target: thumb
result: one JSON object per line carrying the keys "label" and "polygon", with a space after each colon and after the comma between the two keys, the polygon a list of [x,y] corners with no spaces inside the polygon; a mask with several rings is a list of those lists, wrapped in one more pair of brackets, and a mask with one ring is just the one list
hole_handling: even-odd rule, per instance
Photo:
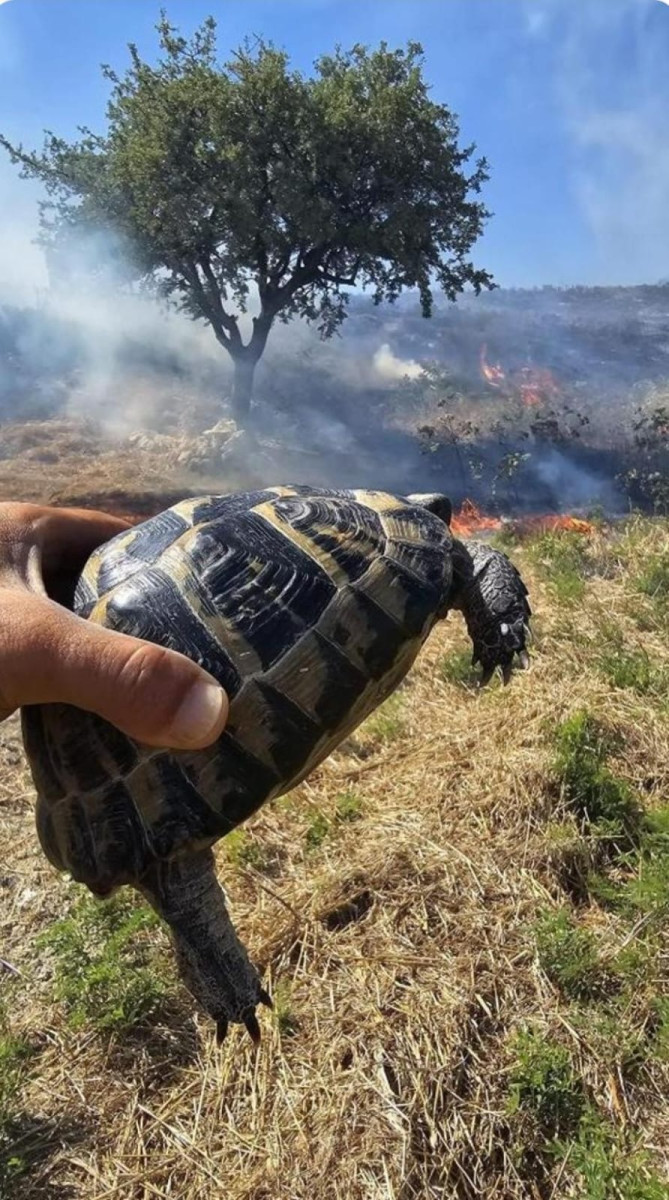
{"label": "thumb", "polygon": [[2,631],[0,635],[0,702],[6,710],[32,703],[64,702],[94,712],[136,740],[149,745],[181,749],[201,748],[212,743],[221,733],[228,715],[228,695],[210,675],[183,655],[88,622],[42,596],[14,589],[1,593]]}

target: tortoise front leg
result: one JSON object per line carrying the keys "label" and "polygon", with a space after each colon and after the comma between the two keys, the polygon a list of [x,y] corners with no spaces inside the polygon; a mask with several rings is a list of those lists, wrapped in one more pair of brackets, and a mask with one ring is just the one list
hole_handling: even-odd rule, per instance
{"label": "tortoise front leg", "polygon": [[271,1007],[271,1000],[260,984],[259,977],[238,937],[226,907],[224,895],[217,878],[213,853],[208,849],[167,861],[158,861],[147,870],[140,882],[139,889],[170,927],[180,974],[188,990],[216,1022],[217,1042],[222,1043],[230,1022],[243,1023],[256,1044],[260,1041],[260,1030],[255,1011],[258,1002]]}
{"label": "tortoise front leg", "polygon": [[473,664],[480,662],[482,667],[481,687],[487,683],[497,668],[501,670],[505,685],[509,680],[515,660],[523,670],[529,666],[527,650],[531,612],[527,597],[527,589],[515,567],[504,553],[484,543],[455,539],[453,545],[453,592],[448,607],[462,610],[473,645]]}

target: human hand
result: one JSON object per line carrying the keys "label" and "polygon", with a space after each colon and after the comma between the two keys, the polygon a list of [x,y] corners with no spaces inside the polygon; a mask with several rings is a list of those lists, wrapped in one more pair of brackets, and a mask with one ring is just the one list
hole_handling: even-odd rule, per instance
{"label": "human hand", "polygon": [[150,745],[180,749],[200,748],[213,742],[223,729],[228,713],[228,698],[214,679],[185,656],[81,619],[57,601],[66,601],[88,556],[100,544],[128,527],[126,522],[102,513],[9,502],[0,503],[0,721],[24,704],[64,702],[97,713],[136,740]]}

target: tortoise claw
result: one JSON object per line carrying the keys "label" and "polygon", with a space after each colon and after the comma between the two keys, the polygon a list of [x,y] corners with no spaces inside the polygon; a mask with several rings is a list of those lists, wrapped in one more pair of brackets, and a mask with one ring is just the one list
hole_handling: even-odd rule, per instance
{"label": "tortoise claw", "polygon": [[268,1008],[273,1010],[273,1002],[269,994],[263,988],[259,988],[259,1002]]}
{"label": "tortoise claw", "polygon": [[494,673],[495,667],[486,667],[483,671],[479,679],[478,684],[479,689],[485,688],[490,681]]}
{"label": "tortoise claw", "polygon": [[228,1021],[224,1018],[220,1018],[216,1024],[216,1041],[218,1046],[222,1045],[226,1037],[228,1026]]}
{"label": "tortoise claw", "polygon": [[261,1034],[259,1025],[255,1014],[252,1013],[244,1018],[244,1023],[254,1045],[258,1046],[261,1041]]}
{"label": "tortoise claw", "polygon": [[528,670],[530,665],[530,659],[527,651],[524,649],[519,652],[518,658],[519,666],[521,670]]}

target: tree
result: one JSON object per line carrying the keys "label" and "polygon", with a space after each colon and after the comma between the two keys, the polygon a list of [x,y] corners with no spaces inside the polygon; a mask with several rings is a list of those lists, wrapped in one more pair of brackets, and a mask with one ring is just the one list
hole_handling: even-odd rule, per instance
{"label": "tree", "polygon": [[[345,317],[349,289],[356,285],[371,289],[375,303],[395,300],[404,288],[418,288],[424,316],[431,314],[433,286],[440,287],[451,300],[469,284],[477,291],[493,285],[490,276],[467,258],[488,214],[478,195],[488,175],[484,158],[465,170],[475,147],[459,148],[457,120],[446,106],[432,102],[423,73],[423,50],[417,42],[392,51],[384,42],[373,52],[360,45],[319,58],[310,77],[290,68],[287,55],[262,39],[245,43],[225,65],[217,61],[215,20],[209,17],[189,41],[180,35],[163,13],[158,28],[162,56],[155,66],[143,61],[132,43],[126,74],[102,67],[111,89],[104,135],[80,127],[80,140],[71,143],[47,131],[42,152],[31,152],[0,139],[25,176],[42,180],[48,193],[41,212],[42,242],[64,255],[82,231],[107,231],[138,279],[170,299],[193,318],[206,321],[234,362],[233,413],[241,424],[249,417],[255,367],[263,352],[274,321],[299,316],[316,323],[323,337],[331,336]],[[244,342],[239,319],[254,293],[258,308],[249,338]]]}

